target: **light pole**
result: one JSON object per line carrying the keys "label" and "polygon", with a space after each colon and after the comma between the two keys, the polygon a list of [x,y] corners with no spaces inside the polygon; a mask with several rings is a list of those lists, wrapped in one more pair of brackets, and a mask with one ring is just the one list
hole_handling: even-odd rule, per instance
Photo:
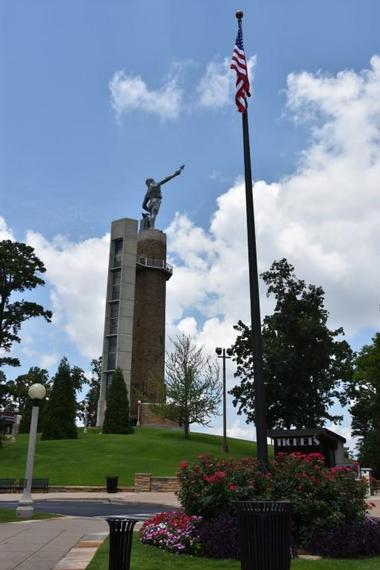
{"label": "light pole", "polygon": [[28,390],[28,394],[32,401],[32,414],[30,428],[28,447],[26,466],[24,487],[22,496],[18,504],[16,511],[16,516],[20,518],[30,518],[33,514],[33,502],[31,492],[33,473],[35,449],[37,430],[39,407],[40,402],[46,395],[46,388],[41,384],[32,384]]}
{"label": "light pole", "polygon": [[228,348],[228,349],[217,347],[215,350],[218,357],[223,359],[223,452],[228,453],[227,435],[226,416],[226,359],[230,359],[233,353],[232,349]]}
{"label": "light pole", "polygon": [[140,426],[141,424],[141,407],[142,403],[141,400],[138,400],[137,403],[138,408],[137,411],[137,421],[136,426]]}

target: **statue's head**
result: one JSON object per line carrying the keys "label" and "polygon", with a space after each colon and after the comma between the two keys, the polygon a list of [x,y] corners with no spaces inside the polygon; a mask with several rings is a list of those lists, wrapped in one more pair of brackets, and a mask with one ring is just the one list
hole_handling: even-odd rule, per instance
{"label": "statue's head", "polygon": [[153,178],[147,178],[146,180],[146,184],[149,188],[150,184],[151,184],[155,181],[154,180]]}

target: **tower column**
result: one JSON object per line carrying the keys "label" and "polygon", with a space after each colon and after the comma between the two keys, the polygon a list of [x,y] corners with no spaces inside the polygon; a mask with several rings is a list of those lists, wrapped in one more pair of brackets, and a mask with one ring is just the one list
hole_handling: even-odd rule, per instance
{"label": "tower column", "polygon": [[166,235],[161,231],[153,229],[139,231],[138,235],[137,248],[135,303],[133,326],[133,340],[131,378],[131,416],[137,419],[137,400],[145,399],[151,402],[162,401],[164,396],[165,333],[166,297],[166,281],[172,276],[172,268],[166,263]]}
{"label": "tower column", "polygon": [[113,372],[117,367],[121,368],[129,395],[131,391],[131,372],[132,350],[133,321],[135,298],[136,264],[137,242],[137,220],[126,219],[112,221],[106,297],[105,320],[102,357],[102,373],[97,418],[97,425],[102,427],[106,407],[107,391],[111,381]]}

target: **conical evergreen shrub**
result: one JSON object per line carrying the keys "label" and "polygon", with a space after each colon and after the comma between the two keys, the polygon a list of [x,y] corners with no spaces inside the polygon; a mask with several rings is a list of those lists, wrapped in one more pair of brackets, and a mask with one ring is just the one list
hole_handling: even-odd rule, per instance
{"label": "conical evergreen shrub", "polygon": [[114,372],[111,385],[108,392],[107,403],[103,428],[103,433],[124,434],[133,433],[134,430],[130,424],[129,411],[129,402],[127,390],[122,371],[119,367]]}
{"label": "conical evergreen shrub", "polygon": [[76,404],[75,391],[71,369],[67,359],[63,358],[60,363],[57,373],[53,380],[53,387],[42,418],[42,432],[41,439],[45,440],[66,439],[77,439],[77,428],[75,423],[76,413]]}
{"label": "conical evergreen shrub", "polygon": [[[32,412],[32,401],[29,397],[26,402],[23,410],[19,428],[19,433],[30,433],[30,428]],[[37,432],[41,432],[44,419],[48,402],[45,398],[39,401],[39,411]]]}

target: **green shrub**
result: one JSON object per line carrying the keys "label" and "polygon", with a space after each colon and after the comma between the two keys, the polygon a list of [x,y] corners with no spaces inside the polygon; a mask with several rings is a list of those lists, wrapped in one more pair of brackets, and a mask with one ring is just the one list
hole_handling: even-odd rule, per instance
{"label": "green shrub", "polygon": [[133,428],[131,427],[129,415],[129,403],[127,390],[122,371],[119,367],[114,372],[111,385],[109,388],[107,399],[107,405],[103,427],[103,433],[118,434],[126,434],[133,433]]}
{"label": "green shrub", "polygon": [[75,439],[78,437],[75,421],[77,408],[76,405],[74,380],[73,379],[73,371],[70,367],[68,360],[64,357],[60,363],[56,374],[53,379],[53,385],[49,399],[44,409],[44,416],[41,415],[42,423],[42,431],[41,440]]}
{"label": "green shrub", "polygon": [[335,528],[341,524],[359,522],[364,519],[367,508],[365,500],[366,492],[366,485],[364,481],[355,481],[355,473],[349,468],[338,468],[330,469],[324,466],[323,457],[319,454],[306,455],[298,453],[280,455],[269,464],[269,472],[261,473],[257,460],[253,458],[239,459],[232,458],[219,460],[208,457],[201,457],[191,466],[185,462],[180,463],[179,477],[181,486],[178,496],[185,513],[200,515],[209,520],[223,514],[235,514],[234,501],[251,500],[290,500],[292,504],[292,533],[296,543],[302,545],[314,533],[323,528]]}
{"label": "green shrub", "polygon": [[341,524],[363,522],[367,509],[366,498],[367,486],[364,480],[360,481],[355,481],[355,471],[349,467],[337,467],[330,469],[324,466],[324,457],[318,453],[307,454],[297,453],[290,454],[279,454],[271,466],[272,476],[272,496],[273,500],[289,499],[292,504],[292,521],[293,533],[297,542],[302,544],[314,533],[319,530],[339,527]]}
{"label": "green shrub", "polygon": [[260,471],[258,461],[254,458],[240,458],[217,459],[206,456],[199,456],[198,461],[191,466],[186,462],[181,462],[178,475],[181,485],[178,496],[182,506],[187,514],[198,515],[208,519],[213,518],[221,514],[233,512],[233,501],[241,500],[270,499],[271,474],[264,474]]}

